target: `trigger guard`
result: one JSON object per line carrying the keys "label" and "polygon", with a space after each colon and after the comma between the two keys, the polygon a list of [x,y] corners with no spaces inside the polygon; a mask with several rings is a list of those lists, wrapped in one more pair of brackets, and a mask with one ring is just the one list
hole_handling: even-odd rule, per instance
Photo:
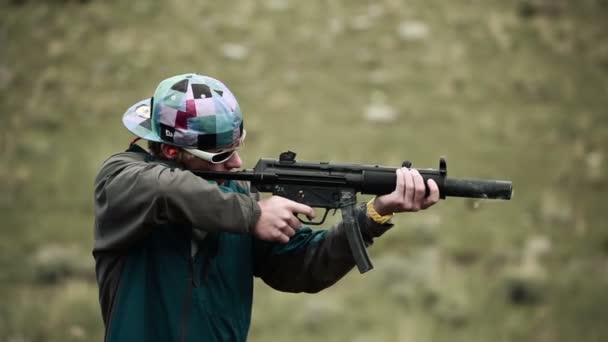
{"label": "trigger guard", "polygon": [[302,214],[297,214],[296,216],[300,222],[306,225],[320,225],[324,223],[329,212],[329,209],[325,209],[324,215],[322,217],[319,221],[315,221],[309,220],[307,221],[301,218],[300,215]]}

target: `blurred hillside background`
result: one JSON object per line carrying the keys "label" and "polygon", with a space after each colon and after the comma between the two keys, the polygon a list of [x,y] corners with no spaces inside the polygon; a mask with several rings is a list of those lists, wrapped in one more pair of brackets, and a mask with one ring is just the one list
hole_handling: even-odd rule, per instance
{"label": "blurred hillside background", "polygon": [[223,80],[238,97],[249,133],[243,155],[247,168],[261,157],[273,157],[290,148],[302,159],[398,166],[406,158],[419,167],[437,167],[439,155],[447,156],[449,173],[452,177],[506,179],[514,181],[515,198],[508,202],[478,202],[452,198],[423,213],[399,215],[396,227],[369,249],[376,268],[363,276],[354,271],[332,288],[315,296],[276,293],[258,281],[250,341],[608,341],[608,229],[606,225],[608,126],[608,0],[451,0],[304,1],[286,0],[242,1],[1,1],[0,9],[0,306],[0,341],[102,341],[103,332],[91,253],[93,233],[92,182],[103,159],[126,148],[131,137],[121,123],[121,115],[133,102],[151,96],[159,80],[175,74],[194,71]]}

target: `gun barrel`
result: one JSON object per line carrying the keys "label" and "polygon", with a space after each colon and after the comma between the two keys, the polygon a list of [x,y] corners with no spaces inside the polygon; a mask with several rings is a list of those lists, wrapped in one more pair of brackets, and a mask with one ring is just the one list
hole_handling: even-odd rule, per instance
{"label": "gun barrel", "polygon": [[508,181],[498,180],[463,179],[462,179],[445,178],[444,189],[445,196],[456,197],[463,197],[474,198],[491,199],[510,200],[512,196],[512,182]]}

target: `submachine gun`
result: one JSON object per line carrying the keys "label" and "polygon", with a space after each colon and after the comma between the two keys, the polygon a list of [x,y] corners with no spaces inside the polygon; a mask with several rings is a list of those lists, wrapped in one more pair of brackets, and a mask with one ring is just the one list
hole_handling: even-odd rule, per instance
{"label": "submachine gun", "polygon": [[[279,159],[260,159],[254,168],[236,172],[206,171],[193,170],[193,173],[205,179],[225,179],[249,181],[254,188],[261,192],[266,192],[317,208],[324,208],[325,212],[319,221],[305,221],[299,218],[304,224],[317,225],[323,224],[329,211],[340,209],[347,233],[348,242],[355,261],[360,273],[364,273],[374,268],[369,257],[355,216],[356,194],[382,195],[390,193],[396,188],[396,168],[373,165],[347,164],[337,164],[326,162],[299,162],[295,160],[296,153],[288,151],[280,154]],[[452,197],[510,200],[512,195],[512,182],[503,180],[457,179],[447,177],[447,164],[445,158],[440,158],[439,169],[418,169],[426,184],[427,179],[432,179],[437,183],[441,199]],[[405,161],[401,166],[412,167],[411,162]]]}

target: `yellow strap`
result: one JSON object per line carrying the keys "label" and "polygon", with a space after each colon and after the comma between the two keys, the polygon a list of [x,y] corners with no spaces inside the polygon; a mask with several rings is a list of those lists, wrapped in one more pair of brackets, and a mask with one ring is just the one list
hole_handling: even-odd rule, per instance
{"label": "yellow strap", "polygon": [[379,224],[384,224],[390,220],[393,216],[394,214],[385,215],[383,216],[378,213],[375,209],[373,204],[375,199],[376,198],[374,198],[367,203],[367,215],[375,222]]}

